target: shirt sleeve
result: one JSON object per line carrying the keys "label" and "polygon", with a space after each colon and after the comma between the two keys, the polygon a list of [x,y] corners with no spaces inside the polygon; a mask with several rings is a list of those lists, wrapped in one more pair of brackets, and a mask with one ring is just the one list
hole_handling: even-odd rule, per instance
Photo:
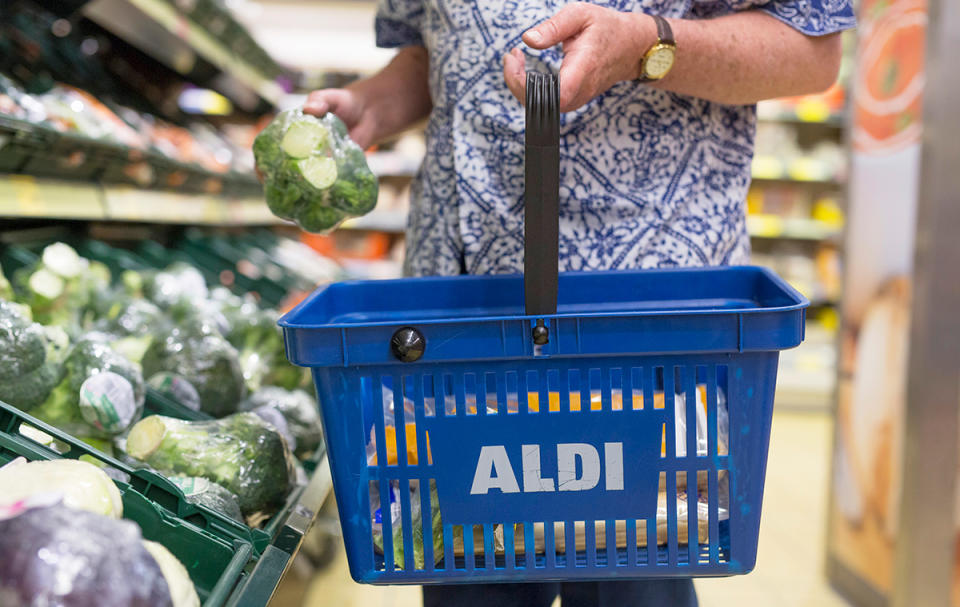
{"label": "shirt sleeve", "polygon": [[852,0],[771,0],[758,7],[763,11],[803,33],[812,36],[821,36],[853,28],[856,24],[856,20]]}
{"label": "shirt sleeve", "polygon": [[406,46],[423,45],[423,40],[421,32],[424,19],[424,11],[423,0],[379,0],[375,20],[376,46],[383,48],[397,48]]}

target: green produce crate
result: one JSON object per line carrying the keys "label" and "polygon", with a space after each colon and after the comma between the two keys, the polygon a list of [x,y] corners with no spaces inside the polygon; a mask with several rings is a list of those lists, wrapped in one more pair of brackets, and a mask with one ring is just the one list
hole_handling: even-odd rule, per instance
{"label": "green produce crate", "polygon": [[[127,483],[115,481],[122,495],[124,518],[136,522],[141,528],[144,538],[161,543],[184,564],[196,588],[204,607],[219,607],[229,601],[233,604],[255,604],[230,595],[241,593],[240,582],[244,579],[243,587],[248,588],[243,595],[251,594],[253,589],[245,578],[250,576],[246,571],[253,556],[252,546],[247,542],[236,540],[229,541],[206,532],[174,516],[143,496]],[[0,433],[0,466],[20,456],[30,461],[59,459],[57,453],[18,434]]]}
{"label": "green produce crate", "polygon": [[256,551],[260,552],[270,543],[271,537],[265,530],[251,528],[209,508],[188,502],[179,488],[162,476],[149,470],[135,468],[95,449],[83,442],[7,404],[0,401],[0,433],[16,436],[43,449],[43,446],[20,434],[19,429],[21,422],[40,430],[69,448],[56,456],[78,459],[84,456],[95,459],[127,478],[132,488],[174,516],[186,521],[207,532],[228,542],[238,540],[251,543]]}

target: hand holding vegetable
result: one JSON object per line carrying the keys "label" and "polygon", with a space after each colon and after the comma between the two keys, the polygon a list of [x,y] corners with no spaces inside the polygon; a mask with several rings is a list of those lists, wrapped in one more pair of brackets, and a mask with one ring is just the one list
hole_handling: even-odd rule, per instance
{"label": "hand holding vegetable", "polygon": [[332,113],[342,120],[347,127],[350,138],[362,148],[368,148],[373,142],[376,122],[376,118],[365,102],[363,96],[356,91],[349,89],[324,89],[311,92],[303,108],[303,112],[321,118],[328,113]]}

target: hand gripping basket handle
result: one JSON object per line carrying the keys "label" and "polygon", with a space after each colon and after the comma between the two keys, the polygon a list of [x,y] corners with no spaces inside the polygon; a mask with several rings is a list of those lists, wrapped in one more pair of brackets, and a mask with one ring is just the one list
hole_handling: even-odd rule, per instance
{"label": "hand gripping basket handle", "polygon": [[[525,177],[524,278],[525,312],[528,316],[552,315],[556,313],[558,289],[559,185],[559,87],[556,75],[527,72],[526,90]],[[548,342],[548,331],[539,318],[533,332],[534,343],[541,344]]]}

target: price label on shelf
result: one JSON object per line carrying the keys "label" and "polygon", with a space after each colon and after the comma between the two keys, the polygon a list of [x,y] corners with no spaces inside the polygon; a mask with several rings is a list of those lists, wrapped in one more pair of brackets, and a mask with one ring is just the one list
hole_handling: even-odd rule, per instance
{"label": "price label on shelf", "polygon": [[81,184],[48,180],[39,180],[31,176],[9,175],[0,179],[0,215],[16,217],[42,217],[72,219],[100,219],[104,217],[104,209],[99,189],[94,184]]}

